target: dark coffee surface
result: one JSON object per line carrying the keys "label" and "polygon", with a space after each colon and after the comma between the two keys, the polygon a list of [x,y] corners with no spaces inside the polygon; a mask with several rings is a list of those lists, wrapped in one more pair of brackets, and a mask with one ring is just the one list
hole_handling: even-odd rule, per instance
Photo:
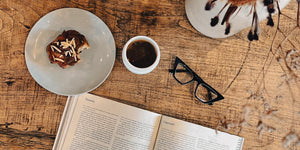
{"label": "dark coffee surface", "polygon": [[133,42],[129,45],[126,53],[128,61],[133,65],[140,68],[145,68],[150,66],[155,62],[157,55],[154,46],[150,43],[146,41],[142,40],[141,40]]}

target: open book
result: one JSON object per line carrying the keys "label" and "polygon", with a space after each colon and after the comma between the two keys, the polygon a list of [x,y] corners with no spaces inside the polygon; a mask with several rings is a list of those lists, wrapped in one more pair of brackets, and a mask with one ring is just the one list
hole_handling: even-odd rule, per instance
{"label": "open book", "polygon": [[82,95],[68,98],[58,131],[53,148],[54,150],[77,149],[81,150],[86,149],[117,150],[121,149],[132,150],[189,150],[238,150],[242,149],[244,138],[222,132],[215,133],[215,130],[173,118],[134,107],[90,94]]}

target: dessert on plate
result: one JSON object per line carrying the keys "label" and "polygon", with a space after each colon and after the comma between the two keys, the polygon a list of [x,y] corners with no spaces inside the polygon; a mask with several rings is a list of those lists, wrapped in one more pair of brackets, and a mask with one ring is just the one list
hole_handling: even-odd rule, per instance
{"label": "dessert on plate", "polygon": [[84,50],[90,48],[90,47],[84,35],[81,34],[77,31],[73,30],[69,30],[67,31],[63,31],[63,33],[59,35],[56,39],[47,46],[46,50],[48,54],[50,62],[53,63],[57,64],[62,68],[66,68],[70,66],[72,66],[79,62],[80,60],[79,54]]}

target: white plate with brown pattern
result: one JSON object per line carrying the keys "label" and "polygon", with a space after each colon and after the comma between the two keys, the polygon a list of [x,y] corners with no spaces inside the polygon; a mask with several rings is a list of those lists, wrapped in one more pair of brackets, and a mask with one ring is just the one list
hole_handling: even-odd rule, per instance
{"label": "white plate with brown pattern", "polygon": [[[30,73],[37,83],[46,89],[56,94],[68,96],[82,94],[93,90],[103,83],[109,75],[114,65],[116,52],[115,43],[112,33],[103,21],[95,15],[87,11],[76,8],[63,8],[51,12],[42,17],[33,27],[29,33],[25,45],[25,60]],[[46,50],[47,45],[53,41],[53,40],[65,30],[75,30],[85,36],[90,46],[90,48],[82,52],[80,56],[81,61],[73,66],[64,69],[55,64],[51,64]]]}
{"label": "white plate with brown pattern", "polygon": [[[196,30],[205,35],[212,38],[225,38],[233,35],[250,26],[254,26],[249,30],[258,30],[252,32],[260,32],[260,29],[258,23],[263,20],[269,18],[269,15],[274,15],[278,10],[277,8],[283,9],[289,2],[291,0],[281,0],[277,1],[269,0],[271,1],[253,0],[185,0],[185,8],[187,17],[191,24]],[[275,10],[270,14],[268,11],[269,8],[273,8]],[[256,23],[258,26],[254,27]],[[267,5],[264,3],[270,3]]]}

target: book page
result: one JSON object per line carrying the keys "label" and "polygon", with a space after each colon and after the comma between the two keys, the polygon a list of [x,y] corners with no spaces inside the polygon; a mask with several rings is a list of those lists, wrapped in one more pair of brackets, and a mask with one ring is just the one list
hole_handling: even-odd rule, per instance
{"label": "book page", "polygon": [[178,150],[186,149],[191,150],[238,150],[242,149],[243,142],[243,138],[223,132],[217,131],[217,135],[215,130],[191,123],[165,116],[162,116],[161,122],[155,145],[155,150],[163,150],[167,149]]}
{"label": "book page", "polygon": [[63,139],[62,144],[58,149],[101,149],[106,150],[111,149],[116,150],[120,149],[143,150],[153,149],[153,147],[161,116],[162,115],[120,103],[90,94],[85,94],[79,96],[75,105],[73,114],[71,117],[69,126]]}

